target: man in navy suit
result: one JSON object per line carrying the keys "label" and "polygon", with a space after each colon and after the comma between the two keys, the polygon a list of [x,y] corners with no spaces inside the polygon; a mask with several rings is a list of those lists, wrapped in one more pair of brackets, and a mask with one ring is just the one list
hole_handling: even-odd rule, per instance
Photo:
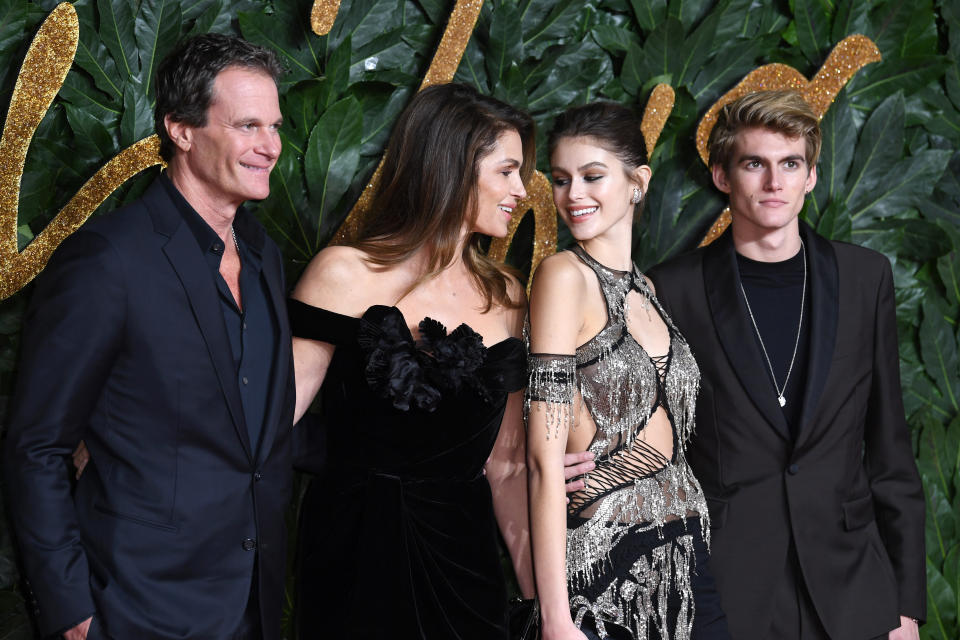
{"label": "man in navy suit", "polygon": [[[295,397],[281,253],[242,203],[269,195],[269,175],[280,154],[278,80],[281,70],[274,53],[239,39],[213,34],[191,38],[165,60],[158,70],[155,121],[168,168],[136,202],[86,225],[63,243],[40,278],[25,320],[19,381],[11,413],[4,462],[11,512],[41,633],[69,639],[279,638],[285,563],[284,509],[288,502],[291,477],[290,437]],[[82,439],[90,451],[90,462],[72,492],[67,459]]]}

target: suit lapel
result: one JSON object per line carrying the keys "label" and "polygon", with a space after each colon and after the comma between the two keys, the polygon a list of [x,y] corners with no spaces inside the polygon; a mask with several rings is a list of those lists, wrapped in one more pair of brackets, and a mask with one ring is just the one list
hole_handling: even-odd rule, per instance
{"label": "suit lapel", "polygon": [[160,190],[156,198],[145,198],[157,232],[170,237],[163,250],[177,275],[186,293],[199,328],[204,339],[238,436],[249,459],[253,461],[236,375],[236,368],[219,304],[219,295],[207,264],[190,229],[183,222],[174,204],[164,191],[164,187],[158,182],[153,185]]}
{"label": "suit lapel", "polygon": [[292,342],[286,312],[286,292],[283,285],[284,281],[280,263],[272,258],[264,252],[262,267],[263,273],[270,295],[270,299],[277,322],[278,332],[278,342],[275,346],[275,356],[268,406],[265,416],[264,432],[262,436],[258,456],[262,459],[267,456],[279,428],[292,428],[292,425],[280,425],[279,422],[286,396],[291,353],[289,346]]}
{"label": "suit lapel", "polygon": [[835,347],[839,312],[839,275],[835,252],[829,241],[815,233],[808,225],[801,223],[801,232],[807,250],[810,267],[811,315],[809,361],[797,439],[798,443],[809,434],[808,424],[812,418],[826,383]]}
{"label": "suit lapel", "polygon": [[770,424],[785,438],[790,439],[789,429],[778,402],[768,371],[767,363],[757,344],[754,327],[751,323],[740,289],[739,273],[730,231],[705,249],[703,261],[703,274],[710,311],[723,350],[749,398]]}

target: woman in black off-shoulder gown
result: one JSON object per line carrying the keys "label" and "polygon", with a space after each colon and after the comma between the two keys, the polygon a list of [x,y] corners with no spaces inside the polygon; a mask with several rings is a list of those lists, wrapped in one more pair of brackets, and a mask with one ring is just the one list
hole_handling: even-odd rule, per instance
{"label": "woman in black off-shoulder gown", "polygon": [[522,287],[510,271],[484,257],[478,246],[478,235],[505,236],[512,209],[525,194],[519,171],[533,165],[533,124],[525,114],[460,84],[427,87],[414,98],[394,129],[371,214],[352,245],[326,248],[311,263],[297,287],[291,304],[297,383],[297,412],[301,415],[319,389],[327,446],[326,467],[313,481],[302,506],[298,557],[297,625],[300,638],[352,638],[507,639],[506,590],[498,553],[497,527],[502,531],[524,596],[533,597],[528,532],[521,393],[526,373],[524,344],[519,340],[526,308]]}
{"label": "woman in black off-shoulder gown", "polygon": [[464,325],[448,334],[441,326],[421,324],[421,337],[432,331],[429,345],[416,346],[401,314],[395,307],[372,306],[359,320],[293,302],[295,334],[337,345],[322,390],[330,460],[304,507],[306,516],[300,565],[304,618],[346,635],[302,633],[303,637],[386,637],[386,630],[398,629],[398,637],[453,638],[458,637],[501,638],[505,595],[496,542],[496,528],[489,486],[482,470],[497,437],[508,393],[523,388],[526,374],[523,343],[512,337],[486,348],[477,334]]}

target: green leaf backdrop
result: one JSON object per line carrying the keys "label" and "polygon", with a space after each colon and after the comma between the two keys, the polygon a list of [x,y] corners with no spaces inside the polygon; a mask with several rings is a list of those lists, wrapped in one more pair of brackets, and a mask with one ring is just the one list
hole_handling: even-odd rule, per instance
{"label": "green leaf backdrop", "polygon": [[[635,230],[634,255],[641,268],[694,247],[723,206],[693,143],[696,124],[708,107],[752,69],[770,62],[785,62],[811,78],[835,44],[851,33],[864,33],[878,45],[884,61],[864,67],[842,91],[823,119],[824,145],[819,181],[802,215],[824,235],[872,247],[886,254],[894,264],[904,399],[926,492],[929,620],[920,635],[948,640],[960,637],[960,375],[957,323],[960,299],[960,5],[956,0],[637,0],[487,0],[455,78],[530,111],[539,124],[539,169],[547,170],[543,141],[554,117],[567,106],[603,98],[641,107],[656,82],[668,82],[677,92],[676,104],[650,162],[655,174],[645,215]],[[22,248],[105,161],[152,130],[153,74],[158,62],[181,36],[208,31],[236,33],[277,50],[288,70],[281,87],[283,153],[271,178],[272,195],[253,208],[285,253],[291,281],[337,229],[375,168],[393,122],[419,84],[445,26],[453,0],[344,0],[331,33],[320,38],[309,31],[310,0],[81,0],[74,3],[80,19],[80,43],[71,73],[34,137],[21,186],[18,236]],[[22,58],[37,26],[56,4],[55,0],[0,0],[0,104],[5,113]],[[9,528],[0,526],[0,640],[34,637],[22,604]],[[0,303],[0,416],[5,410],[15,376],[19,328],[29,288]],[[103,204],[97,214],[137,197],[152,179],[156,168],[129,181]],[[510,259],[520,266],[528,265],[532,222],[522,223]],[[571,241],[561,229],[560,247]]]}

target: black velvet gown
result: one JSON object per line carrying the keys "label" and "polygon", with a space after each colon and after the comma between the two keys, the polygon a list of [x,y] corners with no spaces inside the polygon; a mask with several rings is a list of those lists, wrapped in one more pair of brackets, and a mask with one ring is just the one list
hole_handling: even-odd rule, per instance
{"label": "black velvet gown", "polygon": [[524,343],[513,337],[485,348],[479,335],[464,324],[449,333],[433,319],[420,322],[420,340],[416,343],[401,312],[395,307],[373,306],[358,319],[291,301],[291,317],[294,335],[337,345],[321,390],[328,449],[326,468],[309,489],[302,508],[297,570],[299,574],[298,627],[301,638],[364,638],[495,639],[507,637],[505,584],[499,559],[491,492],[482,470],[498,434],[508,393],[523,388],[526,374]]}

